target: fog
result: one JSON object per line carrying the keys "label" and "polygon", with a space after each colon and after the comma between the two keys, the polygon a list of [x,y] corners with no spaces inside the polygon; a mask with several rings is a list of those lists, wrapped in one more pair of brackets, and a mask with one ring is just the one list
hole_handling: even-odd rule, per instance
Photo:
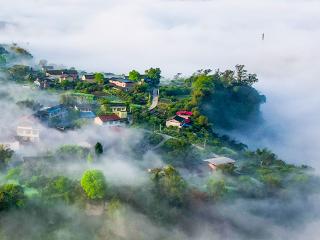
{"label": "fog", "polygon": [[[217,0],[210,1],[140,0],[135,1],[125,0],[55,0],[0,0],[0,43],[16,42],[31,51],[36,60],[46,59],[51,63],[62,64],[90,71],[99,71],[125,73],[134,68],[141,71],[152,66],[161,68],[165,77],[170,77],[181,71],[185,76],[199,69],[208,68],[224,70],[237,64],[245,64],[250,72],[257,73],[260,80],[256,87],[267,97],[267,102],[262,108],[265,122],[256,133],[245,135],[233,134],[251,147],[268,147],[286,161],[302,164],[308,164],[320,170],[320,145],[319,110],[320,102],[318,77],[320,73],[320,51],[317,44],[320,40],[320,2],[309,0],[259,0],[227,1]],[[240,200],[234,206],[226,205],[205,208],[210,213],[220,214],[225,221],[212,225],[212,222],[193,216],[195,235],[191,237],[179,229],[168,230],[154,224],[145,216],[132,210],[128,211],[116,221],[105,223],[121,233],[122,238],[133,238],[138,231],[141,235],[136,238],[159,239],[164,236],[172,236],[180,239],[251,239],[247,236],[260,230],[261,238],[276,239],[318,239],[319,213],[319,196],[309,199],[296,199],[285,206],[273,201],[249,202]],[[32,155],[36,152],[58,147],[62,144],[86,143],[93,144],[99,140],[106,146],[117,146],[110,149],[101,163],[93,166],[103,171],[108,181],[121,186],[129,183],[134,186],[139,186],[145,183],[147,176],[145,168],[163,165],[160,157],[149,151],[137,165],[130,149],[143,137],[138,131],[125,130],[121,136],[89,126],[78,131],[64,134],[52,129],[41,128],[44,138],[40,149],[26,148],[24,154]],[[46,105],[58,102],[58,96],[50,95],[11,84],[1,86],[0,92],[8,92],[15,102],[1,100],[0,105],[4,112],[0,119],[1,137],[10,136],[15,130],[16,120],[20,117],[31,113],[26,110],[21,111],[14,103],[32,96]],[[76,210],[58,206],[60,213],[68,215],[69,225],[56,233],[56,239],[71,239],[70,230],[78,231],[80,226],[96,225]],[[29,231],[37,224],[36,231],[29,235],[35,237],[38,233],[47,229],[35,214],[30,219],[28,214],[9,214],[0,223],[8,225],[7,231],[11,231],[12,223],[17,221]],[[278,217],[282,222],[275,222],[267,217],[283,210],[301,215],[301,224],[285,219],[286,213]],[[75,178],[88,166],[84,164],[79,166],[71,165],[63,166],[62,171]],[[86,229],[82,229],[77,236],[87,238]],[[256,217],[257,208],[264,217]],[[262,42],[262,32],[266,36]],[[17,230],[16,240],[20,237]]]}
{"label": "fog", "polygon": [[[267,123],[268,131],[274,130],[273,138],[258,135],[260,146],[266,146],[273,149],[285,160],[295,162],[303,161],[318,168],[319,148],[319,114],[315,111],[320,101],[317,92],[319,85],[317,79],[319,75],[320,51],[317,45],[320,39],[319,15],[320,2],[309,0],[269,0],[255,1],[251,0],[235,1],[228,0],[202,1],[155,0],[151,1],[140,0],[134,1],[70,0],[42,1],[2,0],[0,15],[0,42],[16,42],[28,48],[38,60],[44,58],[53,63],[62,64],[92,71],[100,71],[125,73],[134,68],[142,71],[151,66],[161,67],[164,76],[169,77],[180,71],[186,75],[203,68],[224,69],[239,64],[245,64],[250,71],[258,74],[260,81],[257,88],[266,95],[268,100],[262,109]],[[249,145],[256,146],[257,141],[241,136]],[[266,34],[262,42],[262,33]]]}

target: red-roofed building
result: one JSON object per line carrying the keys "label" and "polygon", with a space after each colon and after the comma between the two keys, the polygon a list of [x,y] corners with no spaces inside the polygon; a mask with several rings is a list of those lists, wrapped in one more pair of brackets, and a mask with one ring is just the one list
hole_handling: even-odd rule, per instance
{"label": "red-roofed building", "polygon": [[124,123],[122,122],[120,117],[115,114],[109,114],[105,115],[102,115],[95,118],[94,123],[101,126],[124,126]]}
{"label": "red-roofed building", "polygon": [[178,111],[176,114],[176,115],[185,119],[187,119],[190,120],[188,119],[192,116],[192,112],[188,111]]}

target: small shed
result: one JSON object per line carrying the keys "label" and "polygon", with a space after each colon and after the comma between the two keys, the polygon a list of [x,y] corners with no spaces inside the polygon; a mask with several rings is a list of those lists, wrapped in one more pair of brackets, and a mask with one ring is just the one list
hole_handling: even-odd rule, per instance
{"label": "small shed", "polygon": [[235,164],[236,161],[230,158],[222,156],[218,156],[216,157],[204,160],[202,161],[206,162],[211,170],[216,170],[218,166],[224,165]]}

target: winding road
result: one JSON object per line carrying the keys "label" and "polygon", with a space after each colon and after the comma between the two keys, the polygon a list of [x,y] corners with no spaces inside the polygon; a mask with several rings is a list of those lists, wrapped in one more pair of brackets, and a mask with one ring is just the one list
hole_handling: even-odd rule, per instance
{"label": "winding road", "polygon": [[150,107],[149,106],[149,111],[151,111],[155,108],[157,107],[159,100],[159,90],[158,88],[154,88],[153,90],[152,103]]}

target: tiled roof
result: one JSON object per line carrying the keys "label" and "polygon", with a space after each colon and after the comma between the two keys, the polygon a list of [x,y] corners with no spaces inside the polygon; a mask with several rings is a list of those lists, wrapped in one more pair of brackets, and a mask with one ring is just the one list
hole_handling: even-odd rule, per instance
{"label": "tiled roof", "polygon": [[186,115],[191,116],[192,114],[192,112],[190,111],[179,111],[175,114],[180,115]]}
{"label": "tiled roof", "polygon": [[62,70],[48,70],[45,72],[51,75],[59,75],[66,74],[66,75],[70,74],[74,75],[73,74],[75,75],[79,73],[75,70],[64,69]]}
{"label": "tiled roof", "polygon": [[102,122],[117,121],[121,119],[115,114],[111,114],[109,115],[103,115],[99,116],[99,117]]}

